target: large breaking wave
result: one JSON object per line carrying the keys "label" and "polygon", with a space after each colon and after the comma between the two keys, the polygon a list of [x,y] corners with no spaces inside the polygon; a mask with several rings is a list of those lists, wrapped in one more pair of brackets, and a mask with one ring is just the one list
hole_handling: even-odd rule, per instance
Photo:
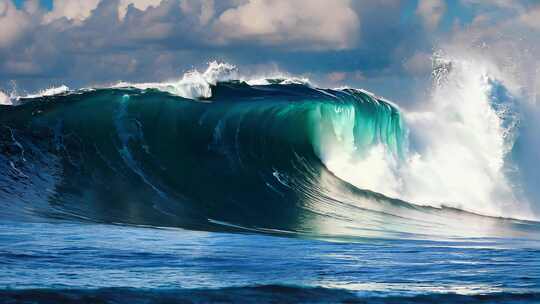
{"label": "large breaking wave", "polygon": [[291,78],[252,80],[242,79],[232,65],[212,63],[206,73],[190,72],[175,82],[138,84],[121,83],[110,87],[70,91],[66,88],[52,89],[40,94],[17,98],[2,97],[17,106],[0,106],[0,215],[10,219],[25,217],[29,219],[56,218],[207,230],[235,230],[334,237],[375,236],[460,236],[525,235],[538,230],[538,224],[505,218],[535,219],[517,181],[518,168],[510,160],[520,117],[514,107],[516,100],[502,82],[470,63],[438,59],[434,66],[435,89],[421,110],[405,112],[392,103],[366,91],[353,89],[319,89],[304,80]]}

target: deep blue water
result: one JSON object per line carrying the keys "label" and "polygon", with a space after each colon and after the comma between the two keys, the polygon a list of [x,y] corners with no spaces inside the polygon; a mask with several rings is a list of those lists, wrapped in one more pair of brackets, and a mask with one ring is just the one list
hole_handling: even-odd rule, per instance
{"label": "deep blue water", "polygon": [[[367,239],[354,242],[335,242],[250,234],[236,234],[93,224],[75,224],[60,222],[56,223],[0,223],[0,287],[13,293],[0,293],[5,299],[17,295],[22,298],[48,299],[64,295],[63,300],[90,297],[112,300],[116,297],[135,300],[180,299],[205,302],[214,300],[263,302],[272,300],[289,301],[325,302],[361,300],[401,303],[407,300],[444,302],[469,301],[509,303],[513,300],[534,303],[540,301],[540,245],[538,241],[511,239],[484,239],[437,241]],[[25,293],[12,290],[26,290]]]}

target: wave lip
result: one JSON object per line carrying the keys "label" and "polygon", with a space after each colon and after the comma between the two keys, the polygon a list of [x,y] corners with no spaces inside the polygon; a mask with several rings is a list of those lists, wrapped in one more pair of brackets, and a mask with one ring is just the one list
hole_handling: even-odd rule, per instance
{"label": "wave lip", "polygon": [[35,94],[31,94],[21,97],[17,97],[20,98],[31,99],[45,97],[49,97],[66,93],[70,91],[70,88],[65,85],[60,85],[62,86],[55,87],[51,87],[47,89],[42,90],[39,92]]}
{"label": "wave lip", "polygon": [[185,73],[181,79],[157,83],[131,83],[121,82],[113,86],[115,88],[127,88],[131,87],[144,90],[151,89],[155,89],[186,98],[193,99],[209,99],[212,95],[211,86],[215,86],[219,82],[223,82],[238,79],[238,69],[233,65],[226,63],[220,63],[213,61],[209,63],[206,71],[202,73],[196,70]]}
{"label": "wave lip", "polygon": [[296,85],[311,86],[309,79],[300,77],[295,77],[279,73],[271,73],[270,76],[245,77],[240,74],[238,68],[232,64],[221,62],[213,61],[208,63],[207,69],[203,72],[196,70],[188,71],[179,79],[161,82],[139,83],[120,82],[110,87],[113,88],[135,88],[143,90],[153,89],[169,93],[173,95],[196,100],[209,100],[212,96],[212,88],[219,83],[234,82],[243,82],[251,86],[291,85]]}

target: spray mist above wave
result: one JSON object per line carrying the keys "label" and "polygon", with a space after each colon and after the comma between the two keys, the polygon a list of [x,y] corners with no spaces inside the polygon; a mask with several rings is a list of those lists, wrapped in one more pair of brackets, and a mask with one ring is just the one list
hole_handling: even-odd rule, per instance
{"label": "spray mist above wave", "polygon": [[[512,96],[503,82],[498,77],[499,72],[486,63],[460,60],[447,61],[435,58],[434,78],[437,80],[429,101],[421,112],[410,113],[407,117],[411,132],[418,146],[404,174],[406,180],[412,183],[406,192],[417,201],[428,201],[444,200],[451,202],[461,208],[499,215],[523,217],[530,213],[527,204],[519,195],[517,187],[508,174],[514,169],[509,157],[515,142],[519,119],[516,109],[516,98]],[[446,68],[440,70],[441,65]]]}
{"label": "spray mist above wave", "polygon": [[76,91],[71,91],[69,87],[65,85],[58,86],[52,86],[48,88],[39,91],[35,93],[31,93],[22,95],[18,94],[17,90],[13,89],[9,95],[5,93],[0,90],[0,105],[16,105],[20,104],[22,99],[37,99],[43,97],[50,97],[58,95],[70,93]]}
{"label": "spray mist above wave", "polygon": [[0,92],[0,105],[11,105],[12,103],[10,97],[6,94],[1,91]]}
{"label": "spray mist above wave", "polygon": [[42,90],[37,93],[33,94],[29,94],[19,98],[31,99],[33,98],[48,97],[63,94],[70,92],[70,88],[66,85],[62,85],[57,87],[52,87]]}
{"label": "spray mist above wave", "polygon": [[396,198],[400,198],[416,204],[435,206],[448,206],[488,215],[508,217],[533,218],[528,202],[521,194],[520,184],[513,178],[519,169],[511,161],[511,154],[517,135],[519,120],[519,114],[516,109],[517,98],[512,96],[502,80],[498,79],[500,72],[486,62],[444,58],[435,56],[433,60],[433,76],[434,84],[430,99],[422,104],[420,110],[402,112],[408,128],[409,140],[405,157],[397,161],[384,145],[375,145],[360,157],[349,149],[339,149],[322,155],[323,161],[334,174],[362,189],[369,189]]}
{"label": "spray mist above wave", "polygon": [[202,73],[196,70],[190,71],[184,74],[181,79],[155,83],[131,83],[121,82],[113,86],[116,88],[127,88],[131,87],[144,90],[147,89],[155,89],[179,96],[191,99],[206,98],[210,98],[212,95],[211,86],[216,84],[218,82],[224,82],[238,79],[238,69],[233,65],[225,63],[218,63],[214,61],[209,63],[206,71]]}

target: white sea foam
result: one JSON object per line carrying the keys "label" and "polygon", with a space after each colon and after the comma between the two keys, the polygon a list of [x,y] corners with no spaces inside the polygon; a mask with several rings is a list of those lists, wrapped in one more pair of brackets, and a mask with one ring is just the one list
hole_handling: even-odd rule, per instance
{"label": "white sea foam", "polygon": [[211,86],[215,85],[219,82],[224,82],[236,80],[245,82],[250,85],[292,84],[311,85],[308,78],[294,77],[281,73],[272,73],[268,75],[251,77],[242,76],[235,65],[227,63],[213,61],[208,63],[207,69],[203,72],[196,70],[189,71],[180,78],[162,82],[136,83],[124,82],[120,82],[112,86],[114,88],[127,88],[131,87],[145,90],[154,89],[172,94],[178,96],[191,99],[206,99],[212,97]]}
{"label": "white sea foam", "polygon": [[12,103],[11,99],[8,95],[1,91],[0,92],[0,105],[12,105]]}
{"label": "white sea foam", "polygon": [[270,75],[262,77],[247,78],[247,77],[240,78],[239,80],[243,81],[252,86],[259,85],[265,85],[280,84],[284,85],[293,84],[311,86],[311,81],[307,78],[297,77],[293,77],[288,75],[282,74],[270,74]]}
{"label": "white sea foam", "polygon": [[237,68],[233,65],[226,63],[220,63],[213,61],[208,64],[207,70],[202,73],[196,70],[193,70],[186,73],[180,79],[153,83],[132,83],[120,82],[112,87],[116,88],[133,87],[144,90],[151,89],[155,89],[186,98],[192,99],[209,98],[211,97],[211,86],[219,82],[234,80],[239,78]]}
{"label": "white sea foam", "polygon": [[350,149],[331,149],[335,152],[325,154],[323,160],[330,171],[360,188],[367,189],[422,205],[441,206],[449,206],[489,215],[524,218],[531,218],[531,212],[527,202],[517,194],[517,185],[506,175],[511,167],[508,156],[514,143],[517,121],[507,121],[515,118],[508,107],[502,107],[505,111],[494,107],[491,94],[494,86],[506,84],[500,72],[487,62],[461,60],[453,58],[443,61],[436,61],[434,65],[434,86],[430,100],[424,103],[421,111],[402,113],[410,131],[411,145],[404,161],[396,162],[393,156],[381,146],[375,146],[361,159],[349,156]]}
{"label": "white sea foam", "polygon": [[71,90],[66,85],[62,85],[57,87],[52,87],[39,91],[38,93],[30,94],[23,96],[17,97],[20,98],[38,98],[42,97],[53,96],[63,94],[68,92]]}
{"label": "white sea foam", "polygon": [[523,216],[529,212],[521,208],[515,210],[515,206],[523,206],[514,193],[512,183],[505,174],[507,156],[513,144],[514,125],[505,126],[503,113],[499,113],[492,103],[491,96],[497,72],[486,63],[454,60],[446,80],[435,87],[431,100],[426,106],[425,111],[406,115],[411,132],[419,143],[419,148],[410,159],[403,176],[409,185],[405,191],[407,197],[415,201],[454,205],[463,209],[504,216]]}

